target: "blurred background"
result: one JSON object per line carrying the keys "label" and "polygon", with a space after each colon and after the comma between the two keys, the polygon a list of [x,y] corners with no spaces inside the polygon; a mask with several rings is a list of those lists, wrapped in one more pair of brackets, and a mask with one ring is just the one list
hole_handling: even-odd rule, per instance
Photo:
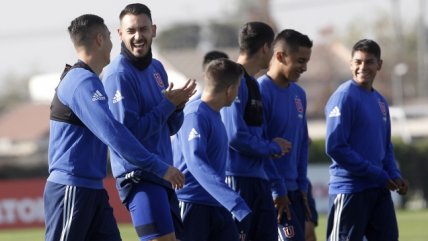
{"label": "blurred background", "polygon": [[[384,65],[375,82],[375,88],[385,95],[391,106],[391,115],[396,158],[405,177],[409,179],[411,189],[405,199],[395,196],[396,206],[401,209],[425,209],[428,196],[428,88],[428,53],[427,22],[428,2],[424,0],[221,0],[214,1],[181,0],[151,0],[142,2],[151,7],[153,20],[158,30],[154,43],[154,57],[163,61],[169,75],[169,80],[179,85],[189,78],[202,79],[202,57],[207,51],[216,49],[227,53],[232,60],[238,57],[237,38],[238,30],[246,21],[266,21],[277,31],[288,28],[295,29],[307,35],[315,42],[307,71],[298,82],[306,89],[308,100],[309,131],[313,142],[310,151],[309,175],[314,187],[314,193],[320,212],[326,212],[329,158],[324,155],[324,141],[325,127],[323,109],[328,98],[339,84],[351,78],[349,66],[351,46],[358,40],[364,38],[375,39],[381,46]],[[65,63],[73,64],[77,60],[66,30],[70,21],[81,14],[92,13],[104,18],[112,34],[113,49],[110,57],[114,58],[119,52],[120,41],[116,31],[119,24],[118,14],[130,1],[75,0],[71,1],[44,0],[40,1],[2,1],[0,9],[0,228],[5,227],[40,225],[43,221],[42,203],[41,199],[44,181],[47,176],[47,148],[49,132],[49,104]],[[28,186],[29,182],[38,184],[33,189]]]}

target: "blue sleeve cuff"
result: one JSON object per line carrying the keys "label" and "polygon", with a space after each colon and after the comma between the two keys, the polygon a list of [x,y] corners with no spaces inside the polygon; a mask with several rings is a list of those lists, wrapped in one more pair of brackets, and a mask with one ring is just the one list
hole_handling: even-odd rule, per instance
{"label": "blue sleeve cuff", "polygon": [[308,182],[306,181],[301,181],[299,184],[299,188],[300,190],[306,192],[304,193],[308,193]]}
{"label": "blue sleeve cuff", "polygon": [[383,170],[381,169],[379,173],[376,177],[376,183],[378,183],[383,187],[387,185],[387,182],[389,178],[388,174]]}
{"label": "blue sleeve cuff", "polygon": [[278,154],[282,152],[281,147],[275,142],[271,142],[269,145],[270,154],[272,155],[274,154]]}
{"label": "blue sleeve cuff", "polygon": [[176,107],[173,103],[168,100],[169,99],[164,98],[160,103],[159,105],[160,109],[161,109],[165,112],[163,113],[167,113],[168,115],[169,116],[176,111]]}
{"label": "blue sleeve cuff", "polygon": [[271,190],[272,188],[272,196],[275,198],[279,196],[284,196],[288,194],[287,188],[286,187],[284,183],[280,182],[273,184]]}
{"label": "blue sleeve cuff", "polygon": [[241,221],[247,216],[251,213],[251,211],[245,203],[246,202],[243,202],[233,208],[230,212],[232,213],[233,217],[237,219],[239,221]]}
{"label": "blue sleeve cuff", "polygon": [[169,167],[169,165],[168,165],[159,159],[157,157],[155,161],[155,166],[153,172],[161,178],[165,175]]}
{"label": "blue sleeve cuff", "polygon": [[391,172],[388,174],[390,179],[394,179],[401,178],[401,175],[400,171],[396,170],[395,172]]}

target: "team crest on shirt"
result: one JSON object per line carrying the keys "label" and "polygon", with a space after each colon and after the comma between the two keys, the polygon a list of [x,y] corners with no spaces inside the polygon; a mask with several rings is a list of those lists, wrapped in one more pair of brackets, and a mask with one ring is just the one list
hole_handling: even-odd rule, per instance
{"label": "team crest on shirt", "polygon": [[386,123],[387,119],[387,113],[386,104],[381,100],[379,100],[378,103],[381,111],[383,115],[383,119]]}
{"label": "team crest on shirt", "polygon": [[161,76],[158,72],[155,72],[153,75],[157,83],[160,88],[164,88],[165,87]]}
{"label": "team crest on shirt", "polygon": [[301,99],[296,95],[294,99],[294,100],[296,107],[297,110],[299,114],[298,115],[299,118],[303,118],[303,107]]}

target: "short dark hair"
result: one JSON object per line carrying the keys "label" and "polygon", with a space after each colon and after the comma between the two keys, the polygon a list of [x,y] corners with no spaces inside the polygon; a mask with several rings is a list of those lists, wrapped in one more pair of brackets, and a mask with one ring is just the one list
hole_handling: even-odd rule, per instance
{"label": "short dark hair", "polygon": [[239,82],[244,73],[243,67],[241,65],[234,62],[228,59],[220,58],[221,59],[216,59],[210,62],[207,66],[205,73],[205,82],[207,87],[211,87],[215,93],[221,92],[226,89],[230,86],[235,85]]}
{"label": "short dark hair", "polygon": [[139,3],[134,3],[126,6],[121,12],[119,16],[119,19],[122,20],[124,16],[128,14],[137,15],[144,14],[152,21],[151,11],[146,5]]}
{"label": "short dark hair", "polygon": [[379,60],[381,59],[381,49],[379,45],[374,41],[369,39],[362,39],[355,43],[352,49],[351,57],[353,57],[355,52],[358,51],[360,51],[372,54]]}
{"label": "short dark hair", "polygon": [[206,53],[203,58],[203,61],[202,66],[204,70],[208,64],[212,61],[216,59],[223,58],[229,59],[229,56],[225,53],[221,51],[213,50]]}
{"label": "short dark hair", "polygon": [[272,28],[268,24],[261,22],[248,22],[241,27],[239,35],[239,43],[240,53],[244,53],[250,56],[254,55],[260,48],[262,48],[264,44],[268,44],[270,47],[274,39],[274,32]]}
{"label": "short dark hair", "polygon": [[96,15],[90,14],[84,14],[72,20],[70,25],[68,29],[69,34],[74,46],[83,46],[87,47],[90,46],[91,42],[100,31],[101,28],[107,28],[104,22],[103,18]]}
{"label": "short dark hair", "polygon": [[287,51],[293,52],[298,51],[299,47],[313,48],[312,47],[313,45],[312,40],[310,40],[308,36],[301,33],[295,30],[291,29],[286,29],[282,31],[276,36],[276,37],[274,41],[274,46],[276,46],[279,44],[283,44]]}

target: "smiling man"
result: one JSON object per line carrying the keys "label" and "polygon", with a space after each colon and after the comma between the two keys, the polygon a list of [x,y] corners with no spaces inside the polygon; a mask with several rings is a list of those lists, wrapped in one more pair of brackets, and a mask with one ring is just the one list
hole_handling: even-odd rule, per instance
{"label": "smiling man", "polygon": [[[109,100],[109,107],[116,119],[125,125],[149,151],[159,156],[162,161],[168,164],[173,164],[170,136],[175,134],[180,128],[183,122],[183,109],[185,104],[194,93],[196,85],[194,80],[189,80],[184,87],[172,90],[173,85],[168,83],[168,76],[161,62],[153,58],[151,48],[153,39],[156,35],[156,27],[153,23],[150,9],[142,4],[136,3],[127,5],[120,13],[120,27],[118,31],[122,43],[120,55],[106,68],[103,81]],[[181,186],[172,186],[156,176],[146,172],[128,162],[114,150],[110,150],[112,169],[114,175],[117,179],[120,196],[131,214],[134,225],[140,240],[152,240],[173,241],[180,237],[180,232],[182,225],[178,207],[178,201],[173,188],[181,188]]]}
{"label": "smiling man", "polygon": [[385,98],[373,88],[373,83],[377,73],[382,68],[381,50],[378,44],[372,40],[362,39],[353,46],[350,67],[353,78],[340,85],[330,98],[325,108],[327,126],[326,145],[326,152],[331,157],[329,195],[330,193],[330,209],[327,230],[327,238],[332,241],[339,240],[362,240],[364,235],[369,241],[394,241],[398,240],[398,230],[394,207],[391,197],[390,190],[395,191],[402,195],[406,194],[408,187],[407,182],[402,178],[395,161],[391,140],[391,132],[389,110]]}
{"label": "smiling man", "polygon": [[280,236],[288,240],[295,240],[304,241],[305,237],[304,232],[305,219],[311,217],[307,200],[308,183],[307,178],[308,144],[308,134],[306,116],[306,95],[304,90],[296,83],[301,75],[307,70],[307,65],[311,56],[312,41],[306,35],[291,29],[286,29],[279,33],[273,42],[274,53],[267,74],[258,79],[260,86],[264,108],[264,114],[266,122],[266,134],[268,138],[280,137],[292,142],[292,148],[287,154],[272,161],[274,166],[266,169],[273,182],[273,194],[275,206],[278,210],[278,221],[284,228],[279,228]]}

